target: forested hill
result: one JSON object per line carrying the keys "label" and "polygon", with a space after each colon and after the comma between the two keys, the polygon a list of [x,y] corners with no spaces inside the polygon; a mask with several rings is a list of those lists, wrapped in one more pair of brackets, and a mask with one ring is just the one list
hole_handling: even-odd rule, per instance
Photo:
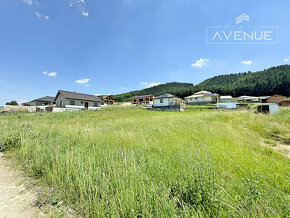
{"label": "forested hill", "polygon": [[196,92],[201,90],[205,90],[220,94],[221,95],[231,95],[236,97],[241,95],[264,96],[278,94],[290,96],[290,65],[280,65],[282,66],[273,67],[262,71],[232,74],[216,76],[212,78],[206,80],[199,84],[195,86],[190,83],[168,83],[157,86],[150,88],[145,89],[122,94],[114,96],[115,99],[119,101],[129,101],[133,96],[149,94],[160,95],[166,93],[170,93],[180,97],[185,97],[191,95]]}
{"label": "forested hill", "polygon": [[288,96],[290,95],[290,65],[282,65],[280,66],[274,67],[253,73],[249,72],[247,73],[242,73],[226,75],[222,75],[214,77],[203,82],[194,87],[195,90],[200,90],[200,89],[212,91],[222,95],[229,94],[233,96],[247,95],[260,96],[267,95],[280,94]]}
{"label": "forested hill", "polygon": [[180,90],[181,90],[194,87],[192,83],[185,83],[171,82],[169,83],[163,84],[156,86],[148,88],[142,89],[143,90],[134,91],[126,93],[113,96],[113,98],[117,100],[118,101],[130,101],[132,97],[137,96],[144,95],[153,94],[156,96],[161,95],[165,93],[176,93]]}

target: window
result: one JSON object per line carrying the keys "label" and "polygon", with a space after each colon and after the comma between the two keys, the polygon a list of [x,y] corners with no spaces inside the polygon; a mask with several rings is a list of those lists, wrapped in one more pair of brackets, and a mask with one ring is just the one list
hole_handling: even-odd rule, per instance
{"label": "window", "polygon": [[75,105],[75,100],[70,100],[70,105]]}
{"label": "window", "polygon": [[99,107],[99,103],[93,103],[93,107]]}
{"label": "window", "polygon": [[83,104],[83,101],[81,101],[81,104]]}
{"label": "window", "polygon": [[160,99],[160,103],[163,103],[163,99]]}

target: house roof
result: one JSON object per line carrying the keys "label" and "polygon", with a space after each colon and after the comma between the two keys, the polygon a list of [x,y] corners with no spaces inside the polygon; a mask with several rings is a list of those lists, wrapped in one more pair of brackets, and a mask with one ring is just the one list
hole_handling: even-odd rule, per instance
{"label": "house roof", "polygon": [[233,97],[230,95],[226,96],[220,96],[221,99],[231,99]]}
{"label": "house roof", "polygon": [[251,97],[253,96],[240,96],[237,98],[244,98]]}
{"label": "house roof", "polygon": [[189,98],[205,97],[208,96],[218,96],[218,94],[196,94],[189,96],[185,97],[186,99]]}
{"label": "house roof", "polygon": [[245,97],[244,100],[248,100],[259,99],[259,97]]}
{"label": "house roof", "polygon": [[152,94],[148,94],[150,95],[146,95],[136,96],[132,98],[141,98],[155,96]]}
{"label": "house roof", "polygon": [[262,96],[258,98],[263,99],[267,99],[272,96]]}
{"label": "house roof", "polygon": [[51,96],[44,96],[46,97],[39,98],[32,101],[32,102],[35,101],[43,101],[50,102],[54,102],[54,100],[55,98]]}
{"label": "house roof", "polygon": [[73,92],[61,90],[59,90],[55,98],[55,101],[59,95],[60,94],[62,94],[65,98],[70,99],[82,100],[87,101],[101,102],[101,101],[97,96],[93,95],[86,94]]}
{"label": "house roof", "polygon": [[153,98],[155,99],[168,98],[174,98],[175,96],[171,94],[164,94],[162,95],[161,95],[157,97]]}
{"label": "house roof", "polygon": [[213,94],[211,92],[202,90],[203,91],[201,91],[194,93],[195,95],[208,94]]}

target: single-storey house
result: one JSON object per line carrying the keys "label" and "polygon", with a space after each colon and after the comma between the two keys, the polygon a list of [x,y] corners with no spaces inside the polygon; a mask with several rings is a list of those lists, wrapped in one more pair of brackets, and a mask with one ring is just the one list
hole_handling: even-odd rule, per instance
{"label": "single-storey house", "polygon": [[241,101],[246,102],[256,102],[256,103],[260,102],[260,98],[258,97],[253,97],[255,96],[251,97],[246,97]]}
{"label": "single-storey house", "polygon": [[135,104],[153,104],[154,95],[150,94],[148,95],[136,96],[132,98],[132,103]]}
{"label": "single-storey house", "polygon": [[268,97],[266,101],[268,103],[278,103],[282,101],[283,100],[287,99],[287,97],[285,96],[280,95],[276,94],[275,95]]}
{"label": "single-storey house", "polygon": [[79,93],[67,91],[59,90],[55,98],[56,103],[56,107],[63,108],[78,109],[91,110],[95,110],[100,108],[102,102],[97,96],[93,95]]}
{"label": "single-storey house", "polygon": [[186,103],[192,105],[200,105],[212,103],[217,103],[219,101],[220,97],[218,94],[214,94],[208,91],[199,91],[201,92],[193,93],[195,94],[187,97],[185,97],[185,99]]}
{"label": "single-storey house", "polygon": [[238,96],[238,101],[244,101],[245,98],[251,97],[253,96],[240,96],[239,98]]}
{"label": "single-storey house", "polygon": [[22,105],[25,106],[40,106],[51,105],[55,104],[55,102],[54,97],[49,96],[45,96],[45,97],[40,98],[32,100],[33,101],[23,103]]}
{"label": "single-storey house", "polygon": [[260,113],[267,113],[274,114],[279,112],[278,105],[276,104],[262,104],[257,107],[257,112]]}
{"label": "single-storey house", "polygon": [[232,100],[233,97],[230,95],[226,96],[220,96],[220,101],[228,102]]}
{"label": "single-storey house", "polygon": [[171,94],[165,94],[154,98],[153,101],[153,110],[170,111],[179,111],[183,112],[186,106],[183,100]]}
{"label": "single-storey house", "polygon": [[111,95],[102,95],[97,97],[102,101],[102,105],[111,105],[117,103],[117,101],[113,99]]}

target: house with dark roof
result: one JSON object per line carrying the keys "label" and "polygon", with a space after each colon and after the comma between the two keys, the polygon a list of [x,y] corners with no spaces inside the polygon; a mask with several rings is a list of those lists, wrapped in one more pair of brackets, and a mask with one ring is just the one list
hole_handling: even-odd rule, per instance
{"label": "house with dark roof", "polygon": [[40,98],[32,100],[33,101],[23,103],[22,105],[25,106],[39,106],[54,105],[55,103],[54,97],[49,96],[45,96],[45,97]]}
{"label": "house with dark roof", "polygon": [[153,102],[154,96],[153,94],[149,94],[149,95],[136,96],[132,98],[132,103],[135,104],[151,104],[152,106]]}
{"label": "house with dark roof", "polygon": [[177,97],[171,94],[165,94],[154,98],[153,101],[153,110],[170,111],[179,111],[183,112],[186,106],[183,100],[183,99]]}
{"label": "house with dark roof", "polygon": [[56,107],[63,108],[77,109],[90,110],[95,110],[100,108],[102,102],[97,96],[93,95],[86,94],[73,92],[67,91],[59,90],[55,98],[56,103]]}

